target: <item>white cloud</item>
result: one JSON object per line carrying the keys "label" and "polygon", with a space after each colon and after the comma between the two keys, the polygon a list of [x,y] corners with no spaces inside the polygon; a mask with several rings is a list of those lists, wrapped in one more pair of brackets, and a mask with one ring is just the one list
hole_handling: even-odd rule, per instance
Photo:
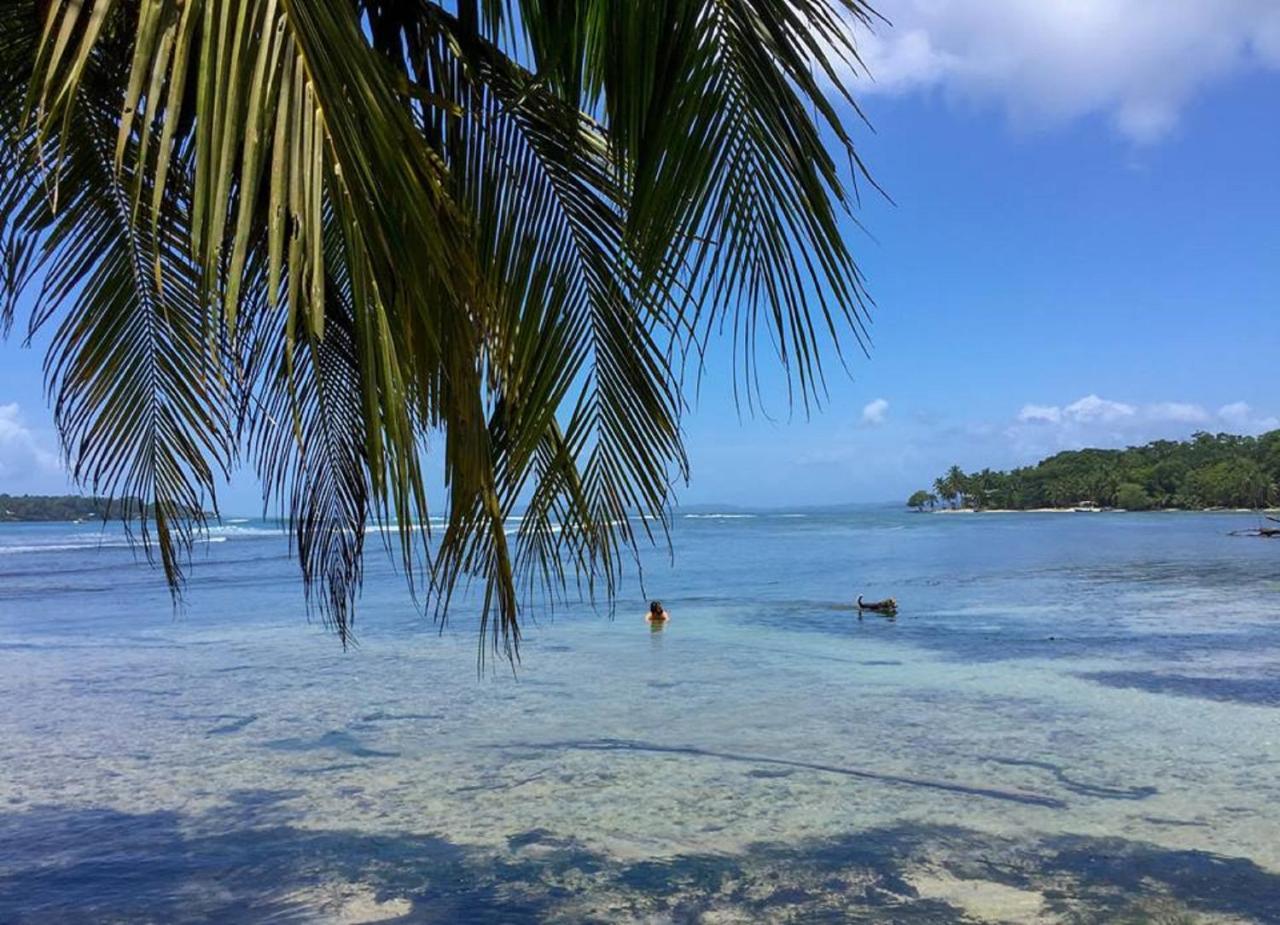
{"label": "white cloud", "polygon": [[1212,414],[1200,404],[1177,401],[1164,401],[1138,405],[1090,394],[1066,405],[1025,404],[1001,433],[1014,457],[1021,460],[1038,459],[1066,449],[1139,445],[1157,439],[1187,439],[1194,430],[1221,429],[1236,433],[1257,434],[1280,427],[1280,419],[1256,413],[1246,402],[1225,405]]}
{"label": "white cloud", "polygon": [[1061,409],[1056,406],[1051,406],[1028,404],[1023,406],[1018,415],[1018,420],[1022,422],[1033,422],[1058,423],[1061,419]]}
{"label": "white cloud", "polygon": [[[1054,425],[1064,430],[1077,430],[1088,425],[1124,426],[1140,429],[1156,424],[1209,425],[1216,418],[1200,404],[1175,401],[1165,401],[1139,405],[1103,398],[1095,394],[1090,394],[1064,406],[1033,404],[1024,404],[1015,418],[1019,424]],[[1274,426],[1276,417],[1258,417],[1246,402],[1236,402],[1219,408],[1215,416],[1222,422],[1255,432],[1269,424]]]}
{"label": "white cloud", "polygon": [[61,471],[58,456],[44,447],[24,421],[18,403],[0,404],[0,480],[0,488],[11,485],[26,485],[41,476],[47,476]]}
{"label": "white cloud", "polygon": [[888,401],[883,398],[876,398],[865,405],[862,410],[861,419],[863,424],[872,425],[877,425],[882,424],[885,420],[889,405]]}
{"label": "white cloud", "polygon": [[1256,434],[1280,428],[1280,420],[1273,416],[1257,416],[1249,404],[1243,401],[1239,401],[1225,405],[1218,409],[1218,417],[1233,429],[1246,434]]}
{"label": "white cloud", "polygon": [[1022,423],[1062,425],[1068,425],[1095,422],[1112,423],[1133,417],[1139,410],[1132,405],[1102,398],[1095,394],[1090,394],[1066,406],[1027,404],[1022,407],[1017,416],[1017,420]]}
{"label": "white cloud", "polygon": [[1153,419],[1195,424],[1208,422],[1211,418],[1207,411],[1199,405],[1179,402],[1161,402],[1148,406],[1147,412]]}
{"label": "white cloud", "polygon": [[1246,402],[1240,401],[1222,406],[1218,411],[1218,416],[1229,423],[1242,424],[1249,420],[1252,414],[1250,406]]}
{"label": "white cloud", "polygon": [[929,0],[882,0],[874,5],[894,26],[877,25],[873,33],[859,28],[859,50],[874,82],[862,82],[861,92],[901,92],[937,88],[954,98],[999,106],[1020,124],[1051,124],[1090,115],[1103,115],[1121,134],[1141,144],[1158,140],[1174,127],[1185,104],[1214,82],[1249,69],[1280,68],[1280,3],[1271,0]]}
{"label": "white cloud", "polygon": [[1095,394],[1090,394],[1065,407],[1062,414],[1065,419],[1078,422],[1088,422],[1097,421],[1109,423],[1135,416],[1137,409],[1131,405],[1101,398]]}

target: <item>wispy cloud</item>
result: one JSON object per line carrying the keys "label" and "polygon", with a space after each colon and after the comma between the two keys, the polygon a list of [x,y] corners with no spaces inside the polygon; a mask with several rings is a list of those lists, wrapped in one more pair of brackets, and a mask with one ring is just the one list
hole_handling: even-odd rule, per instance
{"label": "wispy cloud", "polygon": [[875,6],[894,26],[878,25],[873,33],[860,32],[860,52],[875,83],[865,82],[860,91],[897,93],[937,89],[954,98],[996,105],[1021,124],[1051,124],[1091,115],[1104,116],[1120,134],[1138,143],[1155,142],[1176,126],[1182,109],[1209,85],[1246,70],[1280,68],[1280,5],[1271,0],[958,0],[882,0]]}
{"label": "wispy cloud", "polygon": [[876,398],[865,405],[862,410],[861,417],[862,424],[874,426],[884,423],[889,406],[888,400],[881,398]]}

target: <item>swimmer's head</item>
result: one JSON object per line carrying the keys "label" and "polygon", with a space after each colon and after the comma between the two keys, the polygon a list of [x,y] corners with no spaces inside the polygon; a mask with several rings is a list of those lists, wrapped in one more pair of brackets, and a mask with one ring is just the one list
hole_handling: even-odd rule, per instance
{"label": "swimmer's head", "polygon": [[650,602],[649,609],[651,614],[658,615],[663,614],[663,607],[660,601],[655,600]]}

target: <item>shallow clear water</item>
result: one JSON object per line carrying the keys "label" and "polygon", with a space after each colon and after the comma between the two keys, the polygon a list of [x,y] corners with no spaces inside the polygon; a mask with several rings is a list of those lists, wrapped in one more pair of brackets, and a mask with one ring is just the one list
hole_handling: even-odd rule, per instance
{"label": "shallow clear water", "polygon": [[[443,634],[418,612],[385,557],[373,550],[352,652],[304,620],[300,587],[282,535],[266,523],[227,524],[197,555],[184,609],[175,616],[162,583],[115,530],[85,524],[0,527],[0,922],[125,921],[1161,921],[1280,921],[1280,543],[1224,535],[1253,521],[1240,515],[1082,514],[927,516],[870,508],[804,515],[677,516],[674,566],[663,553],[647,557],[644,592],[633,578],[615,618],[566,605],[528,626],[517,673],[496,662],[476,677],[476,631],[464,599]],[[848,604],[858,593],[899,598],[899,619],[859,618]],[[674,619],[656,634],[642,620],[647,594],[663,597]]]}

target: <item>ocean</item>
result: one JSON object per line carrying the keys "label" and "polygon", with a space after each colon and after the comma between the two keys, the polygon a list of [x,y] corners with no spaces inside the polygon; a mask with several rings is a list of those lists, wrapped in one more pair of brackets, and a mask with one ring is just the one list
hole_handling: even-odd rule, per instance
{"label": "ocean", "polygon": [[[613,612],[576,601],[528,614],[518,666],[490,656],[478,674],[474,594],[459,598],[443,630],[415,602],[382,545],[373,540],[351,650],[306,618],[296,565],[278,525],[247,519],[218,526],[196,551],[183,604],[175,610],[160,575],[114,526],[0,524],[0,922],[1142,922],[1280,922],[1280,541],[1226,535],[1256,522],[1250,515],[1173,513],[928,515],[872,506],[835,511],[677,513],[671,546],[643,554],[643,584],[633,568]],[[898,598],[897,619],[855,612],[857,594]],[[642,619],[650,596],[662,599],[673,619],[656,633]]]}

